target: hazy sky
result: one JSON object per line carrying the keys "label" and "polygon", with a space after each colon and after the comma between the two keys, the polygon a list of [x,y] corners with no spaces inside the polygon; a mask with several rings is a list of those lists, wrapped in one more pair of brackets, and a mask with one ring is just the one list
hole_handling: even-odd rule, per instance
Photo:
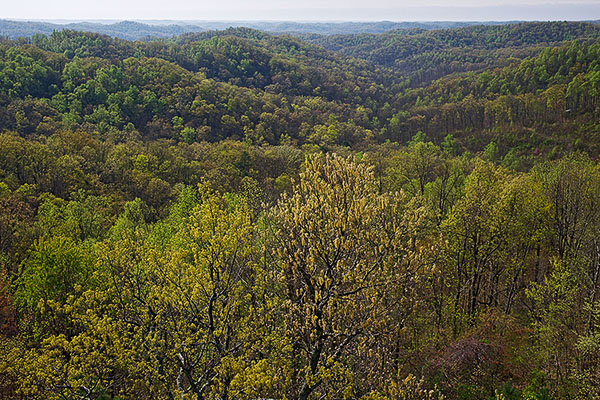
{"label": "hazy sky", "polygon": [[298,1],[266,0],[245,1],[241,0],[32,0],[24,1],[2,0],[3,4],[0,10],[0,19],[124,19],[231,20],[394,20],[398,21],[433,20],[571,20],[600,19],[600,0],[576,0],[572,1],[532,0],[460,0],[445,1],[439,0],[302,0]]}

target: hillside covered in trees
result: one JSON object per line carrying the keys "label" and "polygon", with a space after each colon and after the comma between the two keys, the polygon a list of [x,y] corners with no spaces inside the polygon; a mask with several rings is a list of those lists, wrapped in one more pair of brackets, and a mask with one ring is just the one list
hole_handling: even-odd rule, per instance
{"label": "hillside covered in trees", "polygon": [[366,400],[487,399],[584,399],[600,397],[600,119],[600,28],[592,23],[550,22],[473,26],[433,30],[416,28],[346,35],[276,35],[248,28],[234,28],[138,42],[70,30],[0,42],[0,399],[361,399]]}

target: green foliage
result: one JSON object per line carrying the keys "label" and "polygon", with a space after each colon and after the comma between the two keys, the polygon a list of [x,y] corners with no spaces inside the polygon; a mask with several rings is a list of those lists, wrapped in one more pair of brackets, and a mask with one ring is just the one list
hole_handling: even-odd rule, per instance
{"label": "green foliage", "polygon": [[105,197],[86,195],[84,191],[80,190],[72,195],[72,201],[65,201],[50,195],[42,199],[38,209],[38,213],[37,217],[40,228],[43,232],[58,236],[62,236],[71,238],[76,241],[84,241],[88,239],[102,239],[110,223],[109,215],[110,200]]}
{"label": "green foliage", "polygon": [[441,145],[442,149],[448,154],[454,156],[458,154],[459,149],[457,140],[456,140],[452,134],[447,134],[449,135],[445,136],[443,141]]}
{"label": "green foliage", "polygon": [[70,239],[60,236],[40,240],[32,247],[28,256],[20,266],[19,277],[16,283],[15,298],[18,306],[34,311],[40,301],[52,301],[61,302],[65,301],[68,295],[79,290],[78,286],[89,287],[94,287],[93,273],[95,269],[93,262],[93,253],[88,249],[79,247]]}
{"label": "green foliage", "polygon": [[128,398],[187,399],[283,398],[454,399],[578,399],[599,397],[600,349],[600,189],[598,104],[600,44],[576,39],[597,39],[599,29],[593,24],[556,22],[473,27],[429,32],[417,30],[371,35],[293,38],[240,28],[133,43],[95,34],[64,31],[32,38],[32,44],[5,39],[0,44],[0,393],[7,398],[74,399]]}
{"label": "green foliage", "polygon": [[[419,210],[403,212],[403,197],[397,194],[378,194],[373,174],[366,165],[334,155],[309,159],[294,192],[288,196],[284,193],[274,212],[273,218],[277,227],[277,247],[275,253],[280,263],[288,293],[285,307],[286,317],[286,332],[295,349],[298,381],[294,397],[307,400],[315,393],[348,393],[351,389],[348,379],[351,372],[376,377],[382,373],[377,362],[368,362],[346,369],[353,358],[351,350],[373,352],[368,337],[389,334],[379,331],[380,321],[372,318],[385,310],[390,319],[388,329],[395,331],[394,318],[404,318],[414,304],[409,294],[420,281],[414,274],[419,267],[418,259],[411,247],[415,248],[414,236],[422,217]],[[403,282],[402,289],[393,286],[391,282]],[[375,360],[385,356],[385,348],[382,354],[373,354]]]}

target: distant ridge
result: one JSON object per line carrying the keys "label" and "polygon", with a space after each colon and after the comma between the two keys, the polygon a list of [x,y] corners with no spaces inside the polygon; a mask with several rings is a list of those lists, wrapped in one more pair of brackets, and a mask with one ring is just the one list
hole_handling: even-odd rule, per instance
{"label": "distant ridge", "polygon": [[45,22],[25,21],[0,20],[0,36],[8,37],[9,39],[28,38],[36,34],[50,35],[53,31],[68,30],[72,30],[98,33],[129,40],[136,40],[153,37],[156,38],[169,37],[191,32],[201,32],[207,30],[200,27],[180,25],[152,25],[130,21],[123,21],[110,24],[106,24],[90,22],[84,22],[61,24]]}
{"label": "distant ridge", "polygon": [[29,38],[35,34],[50,35],[53,31],[66,30],[64,29],[98,33],[129,40],[141,40],[151,38],[162,38],[175,36],[187,33],[202,32],[210,30],[220,30],[232,27],[247,27],[273,33],[319,34],[324,35],[338,34],[381,33],[401,29],[421,29],[425,30],[448,29],[479,25],[502,25],[517,22],[462,22],[444,21],[422,22],[392,22],[388,21],[374,22],[329,22],[253,21],[201,21],[197,22],[169,21],[154,21],[147,23],[136,21],[124,21],[112,23],[89,22],[58,23],[39,21],[26,21],[0,20],[0,36],[6,37],[10,39]]}

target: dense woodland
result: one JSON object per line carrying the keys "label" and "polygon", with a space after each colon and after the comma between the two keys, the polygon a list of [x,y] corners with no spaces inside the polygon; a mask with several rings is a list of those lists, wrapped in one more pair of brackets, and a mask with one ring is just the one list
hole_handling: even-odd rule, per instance
{"label": "dense woodland", "polygon": [[69,30],[0,42],[0,397],[4,399],[193,399],[534,400],[600,398],[600,95],[600,28],[594,24],[560,22],[468,27],[429,31],[414,29],[355,35],[274,35],[244,27],[135,42]]}

